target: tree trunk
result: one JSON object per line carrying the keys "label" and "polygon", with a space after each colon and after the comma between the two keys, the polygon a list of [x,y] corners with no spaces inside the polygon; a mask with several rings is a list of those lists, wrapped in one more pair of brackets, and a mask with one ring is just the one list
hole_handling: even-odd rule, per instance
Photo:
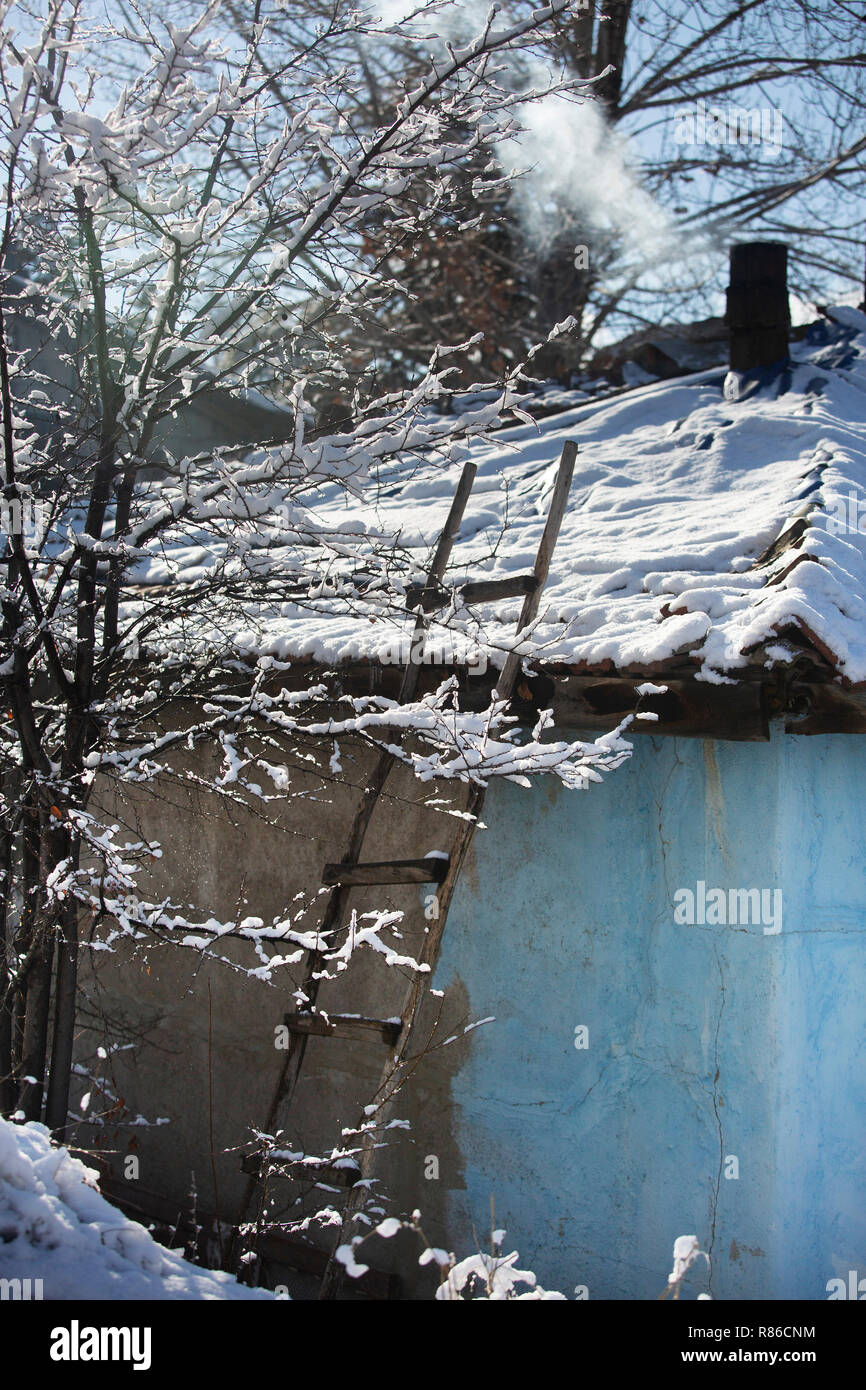
{"label": "tree trunk", "polygon": [[47,1050],[53,955],[53,938],[48,924],[43,920],[38,925],[33,943],[33,956],[26,982],[26,1005],[24,1015],[18,1108],[29,1122],[41,1120]]}
{"label": "tree trunk", "polygon": [[626,50],[626,36],[631,10],[631,0],[609,0],[604,9],[608,17],[606,21],[598,24],[595,71],[600,74],[610,63],[615,70],[597,84],[595,89],[607,109],[608,119],[615,119],[621,96],[623,81],[623,72]]}
{"label": "tree trunk", "polygon": [[59,945],[55,1002],[55,1012],[51,1064],[46,1110],[46,1122],[56,1138],[62,1138],[67,1124],[73,1053],[76,1010],[78,951],[78,914],[76,901],[70,899],[64,917],[63,934]]}
{"label": "tree trunk", "polygon": [[17,1107],[27,1120],[40,1120],[47,1045],[50,989],[50,946],[45,926],[41,888],[41,820],[36,792],[31,785],[24,793],[22,824],[22,898],[20,920],[15,942],[18,976],[13,1027],[13,1064],[18,1090]]}
{"label": "tree trunk", "polygon": [[[8,800],[11,821],[0,829],[0,1115],[7,1117],[14,1111],[15,1099],[12,1046],[13,1036],[13,996],[9,966],[11,950],[12,915],[10,911],[12,887],[13,831],[11,820],[11,808],[15,800],[10,793]],[[9,778],[5,778],[7,792],[11,792],[8,782]]]}

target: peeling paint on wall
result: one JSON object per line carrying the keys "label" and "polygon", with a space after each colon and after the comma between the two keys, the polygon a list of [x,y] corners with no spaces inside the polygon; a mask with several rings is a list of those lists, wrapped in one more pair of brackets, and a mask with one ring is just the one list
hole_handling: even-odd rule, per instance
{"label": "peeling paint on wall", "polygon": [[[854,1268],[866,1248],[866,1023],[864,1019],[866,900],[866,738],[795,739],[778,735],[761,746],[657,740],[641,742],[630,764],[590,792],[549,798],[546,793],[497,785],[484,806],[489,829],[475,839],[479,885],[461,885],[452,909],[436,984],[446,987],[458,971],[474,1015],[495,1014],[498,1022],[478,1032],[454,1076],[455,1129],[465,1164],[465,1186],[449,1194],[449,1246],[465,1254],[495,1195],[498,1221],[547,1288],[588,1284],[590,1298],[648,1298],[660,1293],[672,1239],[688,1228],[713,1248],[712,1293],[721,1298],[823,1298],[836,1261]],[[765,935],[761,924],[677,926],[673,921],[672,892],[700,880],[724,889],[782,887],[785,919],[779,935]],[[572,1042],[576,1024],[589,1027],[589,1047],[578,1052]]]}

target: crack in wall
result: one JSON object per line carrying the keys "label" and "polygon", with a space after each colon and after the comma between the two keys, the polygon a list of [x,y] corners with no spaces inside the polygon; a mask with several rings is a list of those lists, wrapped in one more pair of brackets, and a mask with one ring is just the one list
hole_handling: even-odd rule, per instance
{"label": "crack in wall", "polygon": [[719,973],[720,1004],[714,1037],[714,1074],[712,1090],[712,1102],[718,1136],[719,1150],[719,1160],[715,1183],[711,1190],[710,1219],[710,1236],[707,1249],[709,1260],[708,1287],[712,1293],[714,1275],[713,1254],[716,1238],[718,1211],[725,1156],[724,1132],[720,1112],[720,1098],[719,1087],[720,1071],[719,1040],[726,1001],[724,970],[717,945],[714,952]]}

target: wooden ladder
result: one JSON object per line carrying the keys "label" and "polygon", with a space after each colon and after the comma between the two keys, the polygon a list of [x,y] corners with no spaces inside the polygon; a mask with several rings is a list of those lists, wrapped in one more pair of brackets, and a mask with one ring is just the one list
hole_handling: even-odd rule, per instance
{"label": "wooden ladder", "polygon": [[[308,1039],[312,1036],[357,1039],[380,1038],[390,1050],[377,1094],[377,1117],[381,1117],[392,1098],[395,1077],[405,1057],[419,1007],[432,978],[451,902],[483,805],[486,787],[473,782],[450,855],[416,859],[362,862],[360,856],[374,810],[398,757],[385,751],[376,759],[354,816],[342,861],[325,864],[322,882],[331,889],[319,930],[324,941],[343,919],[352,887],[382,884],[435,884],[435,906],[418,960],[428,971],[414,971],[397,1021],[329,1013],[325,1016],[315,1013],[325,948],[308,952],[303,1008],[284,1017],[292,1040],[266,1121],[266,1132],[271,1133],[281,1108],[291,1104],[303,1066]],[[531,574],[466,584],[459,590],[465,602],[482,602],[524,595],[516,631],[519,636],[536,618],[568,500],[578,448],[571,439],[563,447],[546,521]],[[410,652],[428,631],[425,614],[445,605],[450,597],[442,582],[475,478],[477,465],[470,460],[465,464],[424,585],[417,587],[408,600],[417,611]],[[347,1167],[343,1177],[349,1188],[344,1211],[340,1244],[361,1204],[372,1169],[376,1150],[372,1135],[362,1141],[358,1167]],[[521,655],[510,651],[493,691],[496,701],[510,702],[521,668]],[[397,700],[408,704],[416,694],[422,664],[409,660],[404,669]],[[344,1268],[331,1254],[319,1295],[323,1299],[337,1297]],[[245,1209],[249,1207],[255,1187],[254,1177],[248,1190]]]}

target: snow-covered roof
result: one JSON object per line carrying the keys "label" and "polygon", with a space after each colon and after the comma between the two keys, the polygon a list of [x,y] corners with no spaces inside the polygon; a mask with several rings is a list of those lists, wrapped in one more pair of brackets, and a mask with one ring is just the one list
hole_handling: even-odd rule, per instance
{"label": "snow-covered roof", "polygon": [[[693,667],[699,679],[724,682],[748,666],[790,661],[805,645],[848,683],[866,683],[866,314],[839,307],[794,346],[792,371],[743,399],[725,399],[725,370],[715,369],[643,386],[600,400],[580,403],[534,423],[498,431],[491,442],[475,445],[479,469],[449,569],[448,584],[531,572],[563,441],[573,437],[580,447],[570,499],[534,634],[544,661],[577,670],[652,673],[673,665]],[[394,658],[394,621],[375,622],[335,606],[286,603],[266,612],[247,613],[248,626],[233,633],[235,652],[333,663]],[[420,571],[445,520],[460,467],[420,466],[415,458],[384,473],[377,502],[366,514],[334,489],[322,493],[321,505],[333,520],[365,520],[377,529],[400,530],[403,542],[416,548]],[[480,615],[497,664],[511,644],[521,600],[508,598],[481,609],[462,609],[447,619],[471,640]],[[213,559],[206,545],[171,555],[174,579],[202,577]],[[156,558],[145,574],[150,583],[167,577]]]}

